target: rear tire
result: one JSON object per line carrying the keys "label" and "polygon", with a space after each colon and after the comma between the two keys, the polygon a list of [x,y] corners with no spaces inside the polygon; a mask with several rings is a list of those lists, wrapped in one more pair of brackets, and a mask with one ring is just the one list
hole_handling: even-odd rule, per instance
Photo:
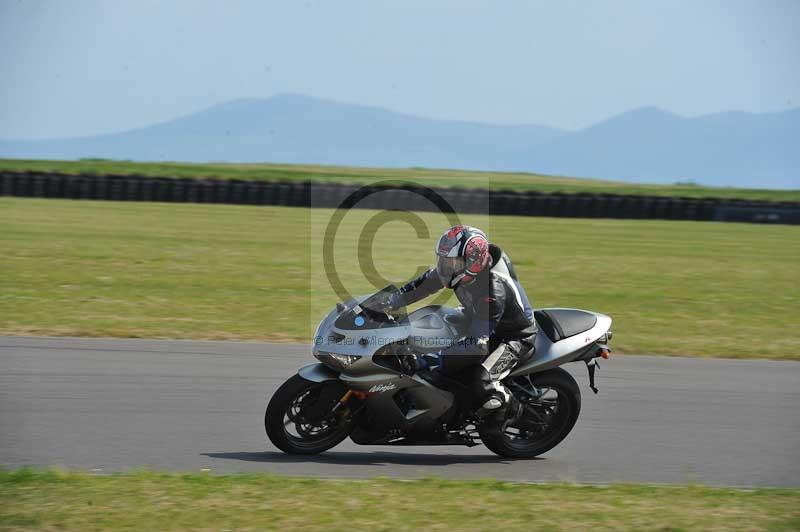
{"label": "rear tire", "polygon": [[[311,455],[320,453],[334,447],[350,435],[352,426],[350,422],[337,417],[331,410],[347,390],[341,381],[332,381],[314,382],[295,375],[279,387],[269,402],[265,414],[265,430],[271,442],[282,451],[291,454]],[[294,429],[295,434],[290,433],[289,426]]]}
{"label": "rear tire", "polygon": [[[502,422],[502,426],[483,426],[479,430],[483,443],[493,452],[501,457],[526,459],[535,457],[550,450],[558,444],[570,433],[579,416],[581,404],[581,394],[577,383],[569,373],[559,367],[529,376],[531,383],[540,390],[550,390],[538,400],[527,397],[516,389],[512,389],[515,395],[526,407],[520,419]],[[548,398],[549,395],[557,394],[557,399]],[[541,423],[542,419],[546,419],[549,423]]]}

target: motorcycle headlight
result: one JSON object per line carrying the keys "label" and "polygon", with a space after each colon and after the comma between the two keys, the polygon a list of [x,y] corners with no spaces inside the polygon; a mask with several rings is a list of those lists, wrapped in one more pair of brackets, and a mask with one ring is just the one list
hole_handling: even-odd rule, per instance
{"label": "motorcycle headlight", "polygon": [[321,352],[316,355],[317,359],[324,364],[336,370],[344,370],[348,367],[353,364],[361,358],[361,356],[351,355],[346,355]]}

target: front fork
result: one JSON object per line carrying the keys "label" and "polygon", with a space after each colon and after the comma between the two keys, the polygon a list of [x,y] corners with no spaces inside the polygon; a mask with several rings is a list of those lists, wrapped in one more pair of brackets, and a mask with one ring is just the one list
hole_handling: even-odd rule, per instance
{"label": "front fork", "polygon": [[[353,415],[358,412],[363,405],[362,401],[366,398],[366,393],[358,391],[350,390],[348,389],[332,409],[333,413],[338,415],[343,418]],[[353,405],[347,405],[352,400],[358,401]],[[351,411],[353,406],[356,406],[355,411]]]}

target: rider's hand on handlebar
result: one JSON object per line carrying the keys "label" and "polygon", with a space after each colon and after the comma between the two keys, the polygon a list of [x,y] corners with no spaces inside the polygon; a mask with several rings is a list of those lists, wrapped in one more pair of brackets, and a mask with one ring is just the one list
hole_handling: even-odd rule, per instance
{"label": "rider's hand on handlebar", "polygon": [[364,305],[372,311],[387,313],[397,307],[398,305],[396,294],[389,292],[381,291],[370,297],[368,302]]}

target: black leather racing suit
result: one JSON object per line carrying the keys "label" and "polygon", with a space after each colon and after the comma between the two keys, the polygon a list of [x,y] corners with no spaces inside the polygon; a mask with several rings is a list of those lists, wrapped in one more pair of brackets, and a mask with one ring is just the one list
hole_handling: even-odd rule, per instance
{"label": "black leather racing suit", "polygon": [[[497,246],[490,243],[489,250],[493,264],[481,273],[469,284],[460,283],[455,289],[455,293],[470,321],[468,333],[453,346],[442,351],[439,370],[447,375],[469,383],[472,393],[473,407],[477,408],[494,393],[493,380],[504,377],[505,373],[521,361],[533,355],[534,343],[537,327],[529,300],[518,280],[510,258]],[[432,268],[400,289],[399,306],[412,304],[444,288],[436,270]]]}

